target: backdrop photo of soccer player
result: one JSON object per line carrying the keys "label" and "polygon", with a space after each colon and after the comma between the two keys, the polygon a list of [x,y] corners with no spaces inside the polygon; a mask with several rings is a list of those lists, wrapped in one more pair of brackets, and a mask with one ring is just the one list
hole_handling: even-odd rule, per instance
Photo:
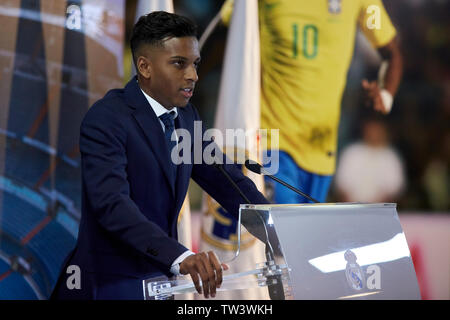
{"label": "backdrop photo of soccer player", "polygon": [[[275,176],[322,202],[326,201],[330,185],[335,171],[342,95],[346,85],[346,79],[355,44],[357,28],[380,54],[383,60],[378,81],[362,80],[362,88],[367,98],[367,103],[383,114],[389,114],[402,74],[402,59],[396,35],[396,31],[381,0],[363,0],[355,1],[333,0],[310,1],[306,0],[258,0],[259,16],[261,64],[261,129],[279,129],[279,158],[278,171]],[[277,203],[302,203],[311,201],[306,198],[281,185],[266,179],[266,195]],[[233,1],[227,0],[222,8],[222,21],[227,24],[232,14]],[[267,148],[267,159],[271,158],[271,137],[268,131]]]}

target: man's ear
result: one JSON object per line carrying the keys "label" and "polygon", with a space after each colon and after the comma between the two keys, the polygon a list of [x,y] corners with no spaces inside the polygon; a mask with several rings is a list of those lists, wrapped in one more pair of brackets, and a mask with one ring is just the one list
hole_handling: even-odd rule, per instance
{"label": "man's ear", "polygon": [[136,63],[137,67],[137,70],[140,75],[147,79],[150,79],[151,75],[151,64],[149,60],[145,57],[143,56],[139,56]]}

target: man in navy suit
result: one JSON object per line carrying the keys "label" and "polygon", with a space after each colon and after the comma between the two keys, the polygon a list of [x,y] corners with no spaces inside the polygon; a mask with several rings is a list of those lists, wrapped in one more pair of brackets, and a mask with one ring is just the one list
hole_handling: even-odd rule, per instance
{"label": "man in navy suit", "polygon": [[[214,296],[222,281],[222,271],[227,269],[226,264],[221,264],[213,252],[194,254],[177,241],[177,217],[187,192],[190,177],[231,213],[237,216],[239,205],[246,202],[217,168],[204,162],[193,163],[193,146],[191,150],[190,162],[175,165],[171,157],[173,148],[178,148],[180,141],[172,140],[174,128],[187,130],[194,137],[194,121],[200,121],[198,112],[189,102],[198,78],[197,69],[200,59],[195,25],[184,17],[164,12],[154,12],[140,18],[134,27],[131,42],[131,47],[137,74],[123,89],[112,90],[90,108],[82,122],[80,134],[80,148],[82,160],[82,214],[76,248],[68,255],[52,295],[56,299],[143,299],[142,280],[163,275],[168,277],[181,274],[190,274],[199,293],[203,293],[205,297]],[[268,203],[252,181],[243,175],[235,165],[223,164],[224,168],[252,203]],[[77,266],[81,272],[81,285],[77,287],[69,286],[70,266]],[[218,157],[225,163],[224,155],[220,153]],[[205,142],[201,146],[202,150],[209,144]]]}

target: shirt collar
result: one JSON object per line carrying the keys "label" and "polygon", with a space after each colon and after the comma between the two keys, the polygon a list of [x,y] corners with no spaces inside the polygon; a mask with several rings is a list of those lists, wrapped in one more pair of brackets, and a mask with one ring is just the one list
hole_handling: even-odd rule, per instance
{"label": "shirt collar", "polygon": [[158,118],[159,118],[162,114],[167,113],[174,111],[175,112],[174,119],[177,117],[178,113],[178,111],[176,107],[175,107],[170,110],[169,110],[162,106],[162,105],[147,94],[141,89],[142,92],[149,103],[151,107],[155,113]]}

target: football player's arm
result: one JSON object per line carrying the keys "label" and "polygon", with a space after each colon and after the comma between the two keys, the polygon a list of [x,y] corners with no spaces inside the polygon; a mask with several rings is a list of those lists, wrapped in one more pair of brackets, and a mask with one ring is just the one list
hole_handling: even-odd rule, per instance
{"label": "football player's arm", "polygon": [[378,80],[370,82],[366,80],[362,80],[362,85],[366,95],[367,103],[372,105],[375,110],[385,114],[389,113],[402,76],[403,63],[396,30],[381,0],[362,0],[358,22],[363,33],[373,46],[380,54],[383,60],[380,68]]}
{"label": "football player's arm", "polygon": [[383,60],[379,72],[379,80],[370,82],[365,79],[362,82],[362,86],[365,91],[368,103],[373,106],[374,110],[386,114],[390,112],[394,98],[400,83],[403,71],[403,60],[399,46],[397,37],[396,37],[386,45],[382,47],[378,48],[378,50]]}
{"label": "football player's arm", "polygon": [[403,71],[403,60],[399,45],[398,39],[396,36],[393,40],[386,45],[378,49],[378,51],[382,57],[383,61],[387,63],[387,67],[386,72],[380,74],[381,80],[385,89],[393,96],[395,95],[399,86],[401,79]]}

